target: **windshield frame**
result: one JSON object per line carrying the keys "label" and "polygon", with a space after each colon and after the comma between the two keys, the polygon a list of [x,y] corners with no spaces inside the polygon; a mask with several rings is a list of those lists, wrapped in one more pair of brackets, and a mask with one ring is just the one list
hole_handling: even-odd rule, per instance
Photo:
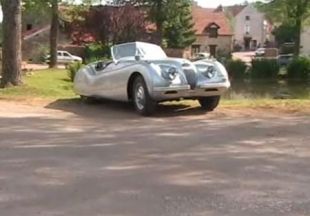
{"label": "windshield frame", "polygon": [[[135,60],[135,57],[138,56],[143,60],[150,60],[163,59],[167,58],[167,56],[163,49],[159,46],[154,44],[142,42],[130,42],[132,43],[127,43],[116,45],[112,47],[111,46],[111,51],[112,57],[115,62],[122,60]],[[125,50],[123,57],[122,55],[121,55],[122,49]],[[128,52],[127,56],[126,52]],[[125,49],[128,48],[128,50]]]}

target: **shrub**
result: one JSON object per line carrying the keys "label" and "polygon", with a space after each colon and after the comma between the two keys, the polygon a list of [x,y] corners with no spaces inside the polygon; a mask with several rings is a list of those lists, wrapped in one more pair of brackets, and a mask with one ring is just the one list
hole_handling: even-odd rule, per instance
{"label": "shrub", "polygon": [[251,78],[254,79],[273,79],[277,78],[278,75],[280,70],[280,67],[276,59],[267,59],[261,58],[263,59],[253,59],[252,61],[251,74]]}
{"label": "shrub", "polygon": [[94,43],[87,46],[86,49],[85,53],[86,61],[89,62],[92,60],[97,59],[95,60],[100,60],[104,58],[109,58],[111,57],[110,48],[109,46],[103,45],[99,43]]}
{"label": "shrub", "polygon": [[300,58],[295,58],[289,65],[287,69],[287,75],[289,79],[296,79],[294,80],[300,79],[302,80],[310,78],[310,59],[305,57],[298,57]]}
{"label": "shrub", "polygon": [[68,65],[67,64],[68,75],[70,79],[70,81],[72,81],[73,83],[76,74],[78,71],[79,70],[84,66],[81,62],[74,62],[76,63],[72,63]]}
{"label": "shrub", "polygon": [[228,60],[226,64],[226,68],[228,72],[230,78],[235,79],[244,79],[246,77],[247,65],[243,61],[239,60]]}

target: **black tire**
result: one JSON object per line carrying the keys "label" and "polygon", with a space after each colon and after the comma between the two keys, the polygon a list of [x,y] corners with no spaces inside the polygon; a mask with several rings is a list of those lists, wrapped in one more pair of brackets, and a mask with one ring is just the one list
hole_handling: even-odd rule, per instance
{"label": "black tire", "polygon": [[220,96],[211,96],[209,97],[204,97],[199,99],[199,103],[200,103],[202,109],[209,112],[214,110],[219,104],[220,100]]}
{"label": "black tire", "polygon": [[[132,91],[132,99],[135,109],[139,114],[144,116],[148,116],[152,115],[155,111],[156,107],[156,103],[150,96],[145,82],[143,78],[144,77],[138,76],[134,81]],[[143,98],[138,99],[138,96],[139,92],[137,91],[142,91],[143,97]]]}

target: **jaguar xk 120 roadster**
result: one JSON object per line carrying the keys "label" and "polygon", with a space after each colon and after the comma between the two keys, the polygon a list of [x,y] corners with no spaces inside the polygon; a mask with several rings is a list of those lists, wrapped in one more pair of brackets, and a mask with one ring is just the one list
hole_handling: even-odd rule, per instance
{"label": "jaguar xk 120 roadster", "polygon": [[160,46],[142,42],[133,42],[112,46],[111,51],[113,60],[109,61],[101,61],[90,64],[78,71],[75,77],[74,83],[75,91],[84,98],[104,98],[122,101],[132,101],[137,112],[143,115],[151,115],[155,110],[157,103],[165,101],[170,101],[184,99],[189,99],[198,100],[203,110],[212,111],[218,106],[221,96],[230,86],[230,84],[226,70],[222,64],[215,60],[208,60],[193,62],[185,59],[175,58],[169,58]]}

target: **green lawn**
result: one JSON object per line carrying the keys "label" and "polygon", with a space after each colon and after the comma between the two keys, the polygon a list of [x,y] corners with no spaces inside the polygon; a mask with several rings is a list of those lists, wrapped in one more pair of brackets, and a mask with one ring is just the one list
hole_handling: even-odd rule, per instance
{"label": "green lawn", "polygon": [[23,80],[24,84],[21,86],[5,89],[0,89],[0,98],[7,99],[17,99],[40,98],[52,99],[61,98],[69,98],[76,97],[72,89],[72,84],[70,81],[66,70],[53,69],[55,70],[47,69],[49,70],[41,70],[33,72],[31,75],[24,76]]}
{"label": "green lawn", "polygon": [[[35,71],[30,75],[25,76],[23,80],[24,84],[22,86],[5,89],[0,89],[0,99],[17,100],[40,99],[55,100],[57,99],[74,98],[78,97],[76,96],[72,89],[73,85],[72,82],[70,82],[68,74],[66,70],[61,70],[57,69],[53,70],[48,69],[48,70]],[[233,99],[227,99],[223,98],[220,106],[227,108],[267,108],[274,109],[299,110],[301,111],[306,110],[310,110],[310,99],[299,99],[277,100],[267,97],[261,96],[263,97],[254,97],[255,99],[247,97],[241,97]],[[180,103],[187,104],[193,106],[198,106],[198,103],[195,101],[181,101]],[[174,103],[178,103],[180,102],[171,102]]]}

